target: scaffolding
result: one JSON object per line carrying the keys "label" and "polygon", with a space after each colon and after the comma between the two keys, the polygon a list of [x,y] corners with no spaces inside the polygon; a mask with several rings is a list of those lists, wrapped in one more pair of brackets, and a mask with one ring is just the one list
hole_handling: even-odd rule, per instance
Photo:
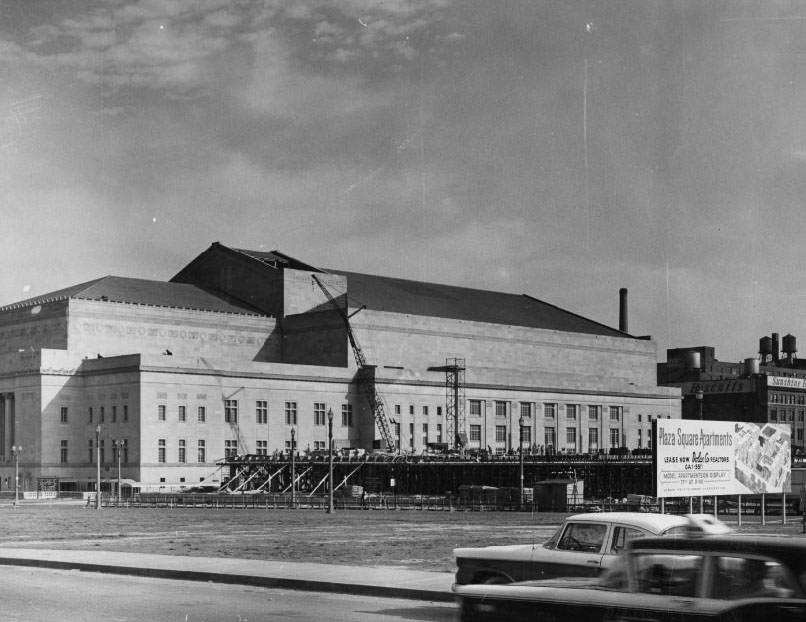
{"label": "scaffolding", "polygon": [[453,449],[462,450],[467,444],[467,437],[465,429],[465,358],[448,358],[444,368],[446,375],[445,387],[446,391],[446,428],[447,436]]}

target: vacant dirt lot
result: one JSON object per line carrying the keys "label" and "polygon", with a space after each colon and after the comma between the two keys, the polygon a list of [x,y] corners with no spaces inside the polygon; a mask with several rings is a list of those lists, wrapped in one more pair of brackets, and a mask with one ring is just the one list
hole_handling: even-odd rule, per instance
{"label": "vacant dirt lot", "polygon": [[[331,515],[315,510],[216,509],[88,508],[82,505],[53,505],[0,505],[0,520],[4,526],[0,547],[20,547],[115,551],[180,555],[319,562],[355,565],[396,565],[402,568],[443,571],[453,571],[452,549],[456,547],[543,541],[563,519],[563,514],[500,512],[375,511],[341,511]],[[800,517],[791,517],[784,527],[779,516],[768,518],[767,527],[760,527],[758,518],[746,519],[743,531],[801,534]]]}

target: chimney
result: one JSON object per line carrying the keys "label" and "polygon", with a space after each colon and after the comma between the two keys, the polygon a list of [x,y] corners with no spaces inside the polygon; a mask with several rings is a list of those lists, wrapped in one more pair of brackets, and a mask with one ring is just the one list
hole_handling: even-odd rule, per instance
{"label": "chimney", "polygon": [[772,359],[774,363],[778,363],[780,355],[779,342],[779,333],[772,333]]}
{"label": "chimney", "polygon": [[619,290],[620,299],[619,316],[619,331],[624,332],[628,332],[628,305],[627,303],[628,291],[625,287]]}

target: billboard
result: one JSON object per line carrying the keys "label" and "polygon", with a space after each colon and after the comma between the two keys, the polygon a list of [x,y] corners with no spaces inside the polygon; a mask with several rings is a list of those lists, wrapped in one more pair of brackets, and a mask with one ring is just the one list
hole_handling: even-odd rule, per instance
{"label": "billboard", "polygon": [[789,424],[759,424],[740,422],[658,419],[654,428],[654,454],[657,497],[705,496],[791,492],[791,433]]}

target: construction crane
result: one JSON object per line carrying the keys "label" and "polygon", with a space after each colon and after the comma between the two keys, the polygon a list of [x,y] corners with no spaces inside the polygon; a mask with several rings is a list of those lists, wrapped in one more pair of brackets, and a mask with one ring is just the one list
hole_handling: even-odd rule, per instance
{"label": "construction crane", "polygon": [[346,331],[356,363],[358,370],[355,378],[359,391],[368,402],[376,424],[387,447],[387,451],[394,452],[396,448],[396,444],[392,434],[390,421],[387,415],[383,400],[377,391],[375,380],[375,366],[367,364],[366,359],[353,331],[350,324],[350,318],[365,307],[362,307],[352,315],[348,315],[346,302],[343,309],[317,276],[312,274],[312,279],[319,287],[336,310],[344,323]]}

